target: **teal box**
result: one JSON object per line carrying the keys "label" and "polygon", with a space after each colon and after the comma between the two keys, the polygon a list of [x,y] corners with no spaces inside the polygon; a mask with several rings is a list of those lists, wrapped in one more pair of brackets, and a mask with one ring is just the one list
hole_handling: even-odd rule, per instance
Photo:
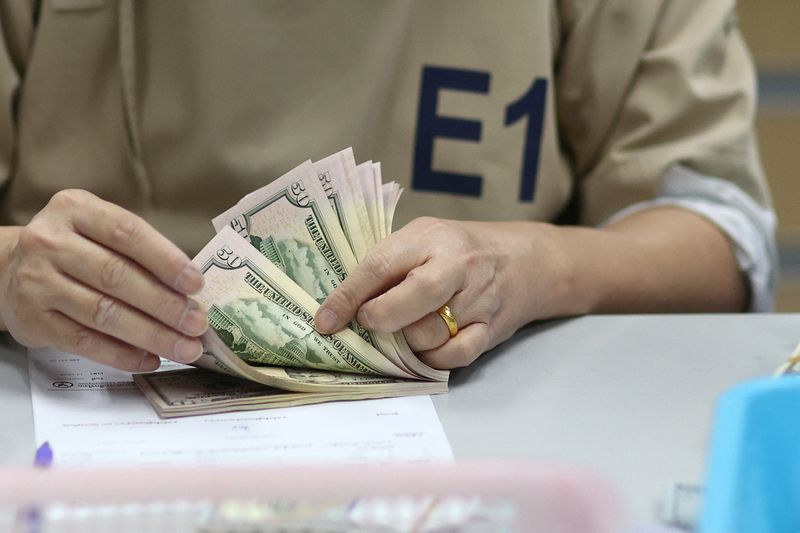
{"label": "teal box", "polygon": [[717,406],[706,481],[706,491],[698,533],[800,533],[800,378],[793,376],[758,380],[741,384],[726,392]]}

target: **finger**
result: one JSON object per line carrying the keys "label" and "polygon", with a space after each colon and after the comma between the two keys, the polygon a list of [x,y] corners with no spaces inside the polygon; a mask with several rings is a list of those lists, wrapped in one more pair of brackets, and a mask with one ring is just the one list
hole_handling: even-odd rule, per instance
{"label": "finger", "polygon": [[86,327],[57,311],[48,311],[45,318],[51,335],[54,340],[53,346],[62,351],[85,357],[99,363],[130,372],[143,372],[156,370],[160,365],[160,360],[157,356]]}
{"label": "finger", "polygon": [[458,334],[451,338],[442,346],[433,350],[423,352],[418,354],[418,358],[432,368],[443,369],[449,369],[466,366],[473,362],[480,355],[489,348],[489,337],[488,324],[481,322],[476,322],[459,330]]}
{"label": "finger", "polygon": [[130,345],[181,363],[188,364],[195,361],[202,354],[202,343],[196,338],[184,336],[114,298],[101,293],[83,284],[64,275],[65,281],[61,286],[62,294],[53,304],[54,308],[84,326],[106,334]]}
{"label": "finger", "polygon": [[358,321],[367,328],[383,332],[394,332],[413,323],[428,314],[434,312],[451,299],[455,293],[461,289],[464,278],[464,270],[454,266],[442,258],[432,258],[431,260],[410,271],[402,282],[375,298],[366,302],[358,309],[357,316]]}
{"label": "finger", "polygon": [[[438,309],[403,329],[404,336],[412,350],[416,353],[432,350],[446,343],[450,338],[450,332],[447,324],[439,313]],[[447,304],[456,320],[458,328],[463,328],[480,318],[478,306],[475,306],[474,298],[468,297],[466,290],[455,295]]]}
{"label": "finger", "polygon": [[362,262],[322,304],[315,315],[315,327],[322,333],[330,333],[340,330],[350,322],[359,308],[364,302],[402,280],[410,270],[424,262],[427,258],[420,256],[420,249],[397,233],[382,241],[369,252]]}
{"label": "finger", "polygon": [[449,332],[443,320],[438,313],[434,312],[427,315],[421,319],[403,329],[404,336],[411,350],[416,353],[431,350],[443,345],[449,338]]}
{"label": "finger", "polygon": [[194,294],[202,288],[203,278],[199,270],[179,248],[138,216],[114,204],[104,201],[85,191],[67,190],[54,195],[52,202],[56,208],[66,209],[75,230],[90,239],[132,259],[165,284],[184,294]]}
{"label": "finger", "polygon": [[79,235],[73,235],[67,249],[69,253],[61,253],[56,260],[57,266],[65,273],[102,293],[109,295],[142,311],[166,325],[189,336],[200,336],[208,326],[207,315],[196,302],[169,288],[159,281],[137,264],[121,255]]}

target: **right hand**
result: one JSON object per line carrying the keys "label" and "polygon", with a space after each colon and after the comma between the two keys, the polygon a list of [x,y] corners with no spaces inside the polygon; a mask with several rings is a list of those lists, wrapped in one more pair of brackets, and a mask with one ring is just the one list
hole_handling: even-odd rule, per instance
{"label": "right hand", "polygon": [[7,329],[16,340],[29,348],[52,347],[126,371],[151,371],[159,367],[159,355],[181,363],[191,363],[201,355],[202,345],[198,338],[208,326],[206,313],[188,296],[202,289],[203,277],[199,270],[181,250],[138,216],[82,190],[66,190],[55,194],[47,205],[25,226],[19,229],[18,237],[12,243],[7,266],[0,276],[0,314]]}

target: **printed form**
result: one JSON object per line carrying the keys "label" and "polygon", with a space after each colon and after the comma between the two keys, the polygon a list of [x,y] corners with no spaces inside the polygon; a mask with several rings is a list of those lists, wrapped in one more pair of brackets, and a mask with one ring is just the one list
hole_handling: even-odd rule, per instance
{"label": "printed form", "polygon": [[[37,447],[48,441],[53,453],[53,466],[68,467],[111,465],[144,466],[254,463],[263,464],[377,464],[453,461],[452,452],[430,397],[424,396],[340,402],[285,408],[161,420],[133,382],[131,374],[106,367],[64,352],[48,350],[29,350],[29,371]],[[183,366],[168,362],[161,365],[164,370]]]}

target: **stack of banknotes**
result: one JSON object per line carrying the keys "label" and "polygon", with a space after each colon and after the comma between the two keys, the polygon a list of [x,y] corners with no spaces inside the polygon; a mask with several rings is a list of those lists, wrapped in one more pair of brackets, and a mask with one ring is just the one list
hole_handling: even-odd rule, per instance
{"label": "stack of banknotes", "polygon": [[134,375],[134,380],[161,416],[170,417],[298,405],[328,401],[443,393],[447,391],[448,372],[428,367],[412,353],[401,331],[392,334],[370,331],[353,321],[347,329],[328,336],[315,331],[313,318],[321,302],[351,273],[373,245],[390,233],[394,211],[402,190],[396,182],[382,183],[380,163],[366,162],[357,166],[351,148],[316,162],[308,161],[247,196],[212,221],[217,234],[194,259],[205,276],[205,287],[195,298],[208,309],[210,327],[202,338],[205,351],[193,368]]}

